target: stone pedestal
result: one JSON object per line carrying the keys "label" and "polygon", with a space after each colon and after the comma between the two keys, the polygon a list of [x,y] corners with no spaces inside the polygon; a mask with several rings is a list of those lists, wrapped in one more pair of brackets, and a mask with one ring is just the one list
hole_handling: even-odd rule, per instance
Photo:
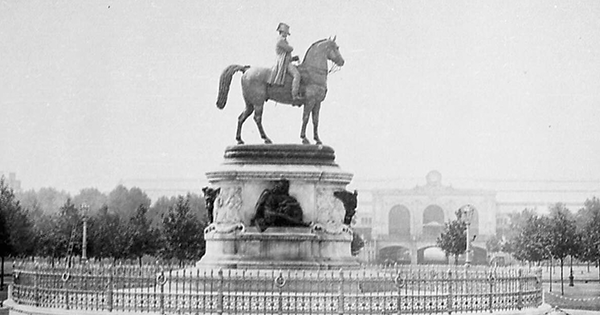
{"label": "stone pedestal", "polygon": [[[349,227],[343,224],[345,210],[342,202],[333,196],[334,191],[344,190],[352,178],[352,174],[342,171],[335,162],[334,150],[328,146],[306,145],[239,145],[226,148],[223,163],[214,171],[206,173],[208,180],[213,188],[220,188],[220,193],[214,203],[214,222],[205,230],[206,248],[206,255],[197,263],[197,267],[311,269],[358,268],[358,261],[350,254],[350,245],[352,238],[352,232]],[[249,224],[255,214],[256,203],[262,192],[273,187],[274,182],[286,178],[290,183],[289,194],[299,202],[302,208],[304,222],[310,223],[310,227],[270,227],[262,233]]]}

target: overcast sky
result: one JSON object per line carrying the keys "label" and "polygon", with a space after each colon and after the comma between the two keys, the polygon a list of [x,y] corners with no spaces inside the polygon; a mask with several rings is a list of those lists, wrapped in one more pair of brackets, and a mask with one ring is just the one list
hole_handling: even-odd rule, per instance
{"label": "overcast sky", "polygon": [[[320,134],[323,142],[336,150],[337,162],[344,170],[354,173],[357,180],[424,176],[429,170],[437,169],[446,177],[513,179],[600,179],[600,1],[247,1],[94,1],[0,0],[0,172],[16,172],[24,189],[52,186],[72,193],[91,186],[107,192],[123,180],[184,178],[205,180],[205,173],[221,163],[224,147],[235,144],[236,119],[243,108],[239,74],[235,75],[226,108],[219,111],[215,105],[220,73],[231,63],[270,67],[275,61],[274,46],[277,25],[281,20],[291,25],[290,43],[301,57],[314,41],[335,35],[346,65],[328,78],[329,93],[321,108]],[[266,105],[263,121],[267,133],[275,143],[299,143],[301,109],[271,102]],[[249,119],[243,127],[246,143],[261,143],[254,121]]]}

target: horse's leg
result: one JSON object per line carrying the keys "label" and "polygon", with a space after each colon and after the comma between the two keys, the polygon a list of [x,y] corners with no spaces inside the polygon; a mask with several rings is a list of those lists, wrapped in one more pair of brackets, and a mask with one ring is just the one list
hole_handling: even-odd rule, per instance
{"label": "horse's leg", "polygon": [[317,145],[321,145],[322,143],[318,134],[319,116],[321,102],[317,102],[314,106],[312,110],[312,117],[313,129],[314,141],[315,139]]}
{"label": "horse's leg", "polygon": [[304,105],[303,109],[302,124],[300,138],[302,139],[302,143],[305,144],[310,144],[310,142],[306,137],[306,130],[307,124],[309,120],[310,114],[313,107],[311,103],[307,101]]}
{"label": "horse's leg", "polygon": [[250,104],[246,104],[246,107],[244,111],[240,114],[238,118],[238,122],[236,134],[236,139],[238,144],[244,144],[244,140],[243,142],[241,135],[242,131],[242,126],[246,119],[251,115],[254,110],[254,107]]}
{"label": "horse's leg", "polygon": [[262,139],[263,139],[265,144],[271,144],[272,142],[266,135],[263,128],[262,123],[262,116],[264,104],[263,102],[262,104],[254,106],[254,118]]}

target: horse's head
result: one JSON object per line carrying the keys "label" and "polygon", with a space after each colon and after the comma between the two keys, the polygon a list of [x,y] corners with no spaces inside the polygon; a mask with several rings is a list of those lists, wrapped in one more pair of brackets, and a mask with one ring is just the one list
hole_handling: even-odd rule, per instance
{"label": "horse's head", "polygon": [[334,36],[333,39],[327,39],[324,44],[327,45],[327,59],[333,61],[336,65],[340,67],[344,65],[345,61],[341,54],[339,50],[339,47],[336,42],[336,36]]}
{"label": "horse's head", "polygon": [[323,68],[326,72],[327,68],[327,60],[331,60],[336,66],[340,67],[344,65],[345,61],[341,55],[339,48],[335,40],[337,38],[333,38],[323,39],[312,44],[308,50],[304,59],[303,64],[318,68]]}

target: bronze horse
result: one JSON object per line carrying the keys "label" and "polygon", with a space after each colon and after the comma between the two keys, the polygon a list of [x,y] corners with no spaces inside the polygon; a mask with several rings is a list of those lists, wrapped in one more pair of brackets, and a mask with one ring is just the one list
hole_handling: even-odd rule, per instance
{"label": "bronze horse", "polygon": [[335,65],[340,67],[344,65],[344,60],[334,39],[324,39],[316,42],[307,50],[304,60],[298,67],[301,76],[300,99],[293,99],[291,93],[291,75],[287,75],[283,86],[271,85],[267,83],[271,70],[270,68],[266,68],[237,65],[231,65],[224,70],[220,77],[219,92],[216,105],[220,110],[225,107],[232,78],[235,73],[239,71],[244,73],[241,79],[242,91],[246,106],[238,118],[236,138],[238,144],[244,144],[241,136],[243,123],[254,111],[254,118],[262,139],[267,144],[273,143],[265,133],[262,124],[262,116],[264,103],[268,100],[273,100],[280,103],[296,106],[304,106],[302,119],[301,138],[303,144],[311,144],[306,137],[306,127],[311,113],[312,115],[314,138],[317,144],[322,144],[318,134],[319,113],[321,102],[325,99],[327,90],[328,60],[332,61]]}

